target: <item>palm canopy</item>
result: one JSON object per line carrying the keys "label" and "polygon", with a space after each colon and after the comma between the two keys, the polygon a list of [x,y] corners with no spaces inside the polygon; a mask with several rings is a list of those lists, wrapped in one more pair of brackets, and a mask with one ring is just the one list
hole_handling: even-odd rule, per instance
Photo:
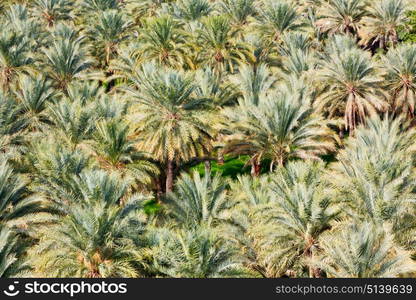
{"label": "palm canopy", "polygon": [[142,62],[152,60],[164,66],[171,67],[181,68],[187,65],[193,65],[189,59],[189,54],[187,54],[186,35],[185,31],[181,27],[178,21],[175,20],[171,17],[166,15],[155,18],[147,19],[144,24],[144,27],[141,33],[140,47],[137,53],[139,61]]}
{"label": "palm canopy", "polygon": [[278,1],[267,1],[264,6],[259,10],[257,25],[259,32],[263,38],[268,43],[276,42],[280,42],[281,36],[285,33],[290,31],[294,31],[298,30],[304,26],[300,20],[298,15],[294,6],[285,1],[280,0]]}
{"label": "palm canopy", "polygon": [[78,190],[77,197],[68,200],[71,205],[66,205],[66,214],[58,219],[56,225],[49,226],[41,231],[41,239],[39,245],[33,249],[33,263],[35,267],[35,272],[43,272],[55,277],[86,277],[91,278],[114,277],[137,277],[139,273],[134,260],[135,243],[138,239],[137,232],[141,230],[140,219],[138,212],[144,199],[141,195],[133,195],[123,200],[123,205],[118,205],[126,195],[128,183],[122,183],[113,175],[109,175],[101,171],[87,171],[82,173],[75,182],[74,190]]}
{"label": "palm canopy", "polygon": [[137,144],[139,148],[153,155],[159,161],[168,165],[166,186],[168,191],[172,189],[173,162],[187,161],[194,157],[203,156],[207,153],[211,147],[212,130],[209,121],[205,119],[204,106],[204,101],[196,97],[194,93],[196,86],[193,82],[193,78],[186,73],[163,68],[157,69],[155,64],[145,64],[138,77],[133,79],[139,90],[129,89],[129,93],[137,101],[138,111],[135,121],[136,129],[142,140]]}
{"label": "palm canopy", "polygon": [[403,0],[378,0],[371,3],[368,17],[364,19],[366,25],[362,35],[364,37],[362,43],[370,46],[374,46],[374,44],[378,44],[381,49],[383,49],[390,45],[395,46],[398,42],[398,32],[400,28],[404,26],[406,21],[405,4]]}
{"label": "palm canopy", "polygon": [[219,72],[227,70],[233,73],[238,62],[254,60],[252,54],[247,44],[239,40],[236,36],[238,29],[232,28],[228,18],[223,15],[206,17],[202,21],[202,28],[197,30],[197,41],[199,45],[203,45],[200,49],[200,58],[203,65],[207,64]]}
{"label": "palm canopy", "polygon": [[367,126],[361,126],[357,129],[355,137],[350,139],[345,150],[341,151],[338,158],[339,162],[336,167],[339,173],[333,173],[335,182],[342,194],[345,201],[349,202],[353,210],[350,214],[360,218],[369,217],[375,222],[393,222],[408,206],[414,199],[413,191],[414,189],[412,163],[412,155],[414,148],[415,131],[413,129],[406,131],[399,119],[393,120],[387,117],[383,120],[375,116],[367,121]]}
{"label": "palm canopy", "polygon": [[356,125],[365,122],[366,115],[371,115],[376,111],[385,110],[387,106],[384,92],[379,88],[382,83],[382,78],[379,74],[377,66],[372,61],[368,53],[357,49],[351,49],[339,53],[334,53],[329,60],[322,63],[322,67],[319,73],[320,82],[323,84],[323,91],[316,102],[317,106],[327,112],[331,118],[339,114],[344,114],[344,125],[347,130],[354,131]]}
{"label": "palm canopy", "polygon": [[413,118],[415,111],[416,100],[415,96],[416,90],[416,47],[413,45],[401,45],[396,48],[390,49],[386,55],[382,58],[387,72],[386,77],[388,86],[393,92],[391,99],[392,104],[391,105],[393,111],[406,114],[409,118]]}
{"label": "palm canopy", "polygon": [[208,172],[202,179],[198,172],[194,172],[191,176],[187,174],[183,174],[176,183],[174,192],[166,195],[165,201],[167,202],[168,210],[178,222],[178,223],[192,227],[199,226],[205,226],[207,227],[214,226],[219,223],[231,206],[227,201],[226,192],[227,184],[222,181],[219,175],[212,176]]}
{"label": "palm canopy", "polygon": [[241,102],[237,108],[229,109],[224,110],[226,118],[231,124],[231,137],[225,151],[230,153],[251,155],[251,161],[260,164],[262,160],[267,159],[271,160],[270,167],[271,170],[275,164],[282,166],[292,158],[317,159],[322,155],[334,149],[334,146],[329,129],[322,123],[322,119],[314,114],[313,110],[306,105],[301,103],[297,103],[297,99],[286,93],[277,93],[261,100],[258,106],[251,105],[247,105]]}
{"label": "palm canopy", "polygon": [[238,258],[238,254],[233,246],[219,236],[218,233],[208,229],[201,228],[196,230],[164,231],[159,230],[153,234],[153,246],[150,250],[153,260],[150,268],[163,276],[167,276],[177,278],[206,278],[229,277],[242,277],[249,276],[249,272],[244,268]]}
{"label": "palm canopy", "polygon": [[94,23],[89,26],[88,35],[95,43],[97,54],[96,54],[107,66],[110,60],[118,50],[119,44],[124,40],[128,38],[128,30],[132,23],[126,20],[125,16],[120,12],[113,10],[107,10],[98,14],[98,20],[94,20]]}
{"label": "palm canopy", "polygon": [[323,19],[319,20],[318,22],[322,29],[332,34],[337,33],[345,33],[355,35],[358,33],[361,27],[361,22],[363,17],[367,15],[366,4],[366,0],[330,0],[322,6],[320,14],[322,15]]}
{"label": "palm canopy", "polygon": [[349,225],[337,232],[332,232],[328,234],[322,239],[321,243],[323,250],[323,255],[315,259],[315,265],[320,268],[326,273],[328,277],[353,278],[376,278],[397,277],[401,275],[414,270],[415,266],[405,251],[396,248],[393,244],[391,237],[379,227],[369,223]]}

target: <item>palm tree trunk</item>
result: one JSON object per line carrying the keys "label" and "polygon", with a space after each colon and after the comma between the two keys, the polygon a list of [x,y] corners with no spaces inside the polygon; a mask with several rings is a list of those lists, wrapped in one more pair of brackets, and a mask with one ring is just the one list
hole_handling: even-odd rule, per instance
{"label": "palm tree trunk", "polygon": [[252,159],[251,166],[251,175],[256,177],[260,175],[261,167],[261,166],[257,161],[253,160]]}
{"label": "palm tree trunk", "polygon": [[172,192],[173,188],[174,167],[174,164],[172,160],[168,160],[167,165],[166,185],[166,193]]}
{"label": "palm tree trunk", "polygon": [[211,161],[209,160],[205,160],[204,163],[205,175],[208,174],[212,173],[211,172]]}

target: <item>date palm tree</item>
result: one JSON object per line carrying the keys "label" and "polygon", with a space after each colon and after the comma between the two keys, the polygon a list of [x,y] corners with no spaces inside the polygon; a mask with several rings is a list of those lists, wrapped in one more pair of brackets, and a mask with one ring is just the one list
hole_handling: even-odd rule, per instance
{"label": "date palm tree", "polygon": [[205,0],[180,0],[182,1],[178,1],[177,6],[176,6],[178,11],[177,13],[177,17],[188,21],[195,21],[200,19],[205,16],[209,15],[213,9],[209,1]]}
{"label": "date palm tree", "polygon": [[26,244],[19,240],[17,234],[8,228],[0,224],[0,278],[9,278],[17,276],[22,274],[22,273],[30,268],[29,264],[22,258],[22,254],[27,249]]}
{"label": "date palm tree", "polygon": [[190,60],[187,60],[188,55],[186,55],[186,33],[181,28],[180,24],[171,17],[169,16],[163,16],[155,18],[147,19],[144,24],[144,27],[141,33],[141,44],[137,51],[140,62],[145,62],[150,60],[154,60],[158,63],[168,67],[181,68],[190,63]]}
{"label": "date palm tree", "polygon": [[50,48],[44,50],[45,58],[45,65],[49,75],[59,89],[65,91],[69,83],[73,80],[82,78],[82,75],[85,75],[85,71],[92,66],[92,60],[89,59],[81,44],[81,39],[72,40],[63,38],[54,39],[53,43]]}
{"label": "date palm tree", "polygon": [[223,181],[219,175],[212,176],[208,172],[202,179],[198,172],[194,172],[191,176],[185,173],[179,178],[175,186],[174,192],[166,195],[165,200],[168,205],[168,209],[174,218],[180,224],[191,227],[204,226],[208,227],[217,225],[221,220],[224,214],[230,207],[226,195],[226,190],[227,184]]}
{"label": "date palm tree", "polygon": [[369,53],[356,49],[352,49],[338,54],[334,53],[328,61],[324,61],[318,75],[323,87],[323,91],[316,103],[319,108],[328,113],[330,118],[343,114],[345,129],[351,132],[356,128],[357,124],[365,122],[366,116],[370,115],[375,111],[382,111],[386,109],[387,105],[384,92],[382,88],[382,78],[379,74],[377,66],[371,59]]}
{"label": "date palm tree", "polygon": [[105,66],[108,66],[110,59],[114,57],[117,53],[119,44],[124,40],[128,38],[128,30],[132,23],[126,19],[122,13],[114,10],[107,10],[98,14],[98,19],[94,20],[94,23],[89,26],[88,35],[94,44],[97,57],[99,57],[101,62],[102,60]]}
{"label": "date palm tree", "polygon": [[414,183],[413,182],[414,174],[411,166],[414,149],[413,142],[415,135],[415,130],[406,130],[407,125],[399,119],[392,120],[386,116],[383,120],[375,116],[367,121],[367,126],[361,126],[357,128],[355,137],[349,140],[345,149],[340,152],[338,156],[339,163],[335,166],[335,171],[332,175],[335,184],[341,193],[338,197],[346,202],[345,208],[351,210],[350,214],[360,218],[370,218],[376,223],[394,222],[408,207],[413,200]]}
{"label": "date palm tree", "polygon": [[138,212],[144,199],[139,195],[133,195],[125,199],[128,188],[128,183],[120,181],[119,178],[101,171],[88,171],[82,173],[73,188],[79,192],[74,194],[72,199],[67,199],[66,214],[58,219],[56,223],[45,228],[39,232],[40,238],[39,245],[32,250],[31,256],[35,271],[55,277],[80,277],[93,278],[116,277],[137,277],[139,273],[135,266],[134,255],[135,250],[134,237],[138,238],[142,229],[138,217]]}
{"label": "date palm tree", "polygon": [[3,88],[9,89],[13,82],[17,74],[32,73],[33,71],[33,65],[34,61],[33,56],[31,53],[30,41],[22,34],[17,33],[10,29],[6,29],[1,32],[0,37],[0,75]]}
{"label": "date palm tree", "polygon": [[260,163],[266,159],[270,159],[270,170],[272,170],[276,164],[282,166],[289,160],[293,158],[314,159],[319,159],[319,156],[334,150],[334,145],[329,128],[324,125],[321,118],[314,114],[313,110],[306,105],[297,103],[297,99],[286,93],[277,93],[259,102],[258,106],[250,105],[246,105],[240,101],[240,105],[236,108],[224,110],[225,116],[232,134],[225,151],[226,153],[241,154],[250,154],[253,168],[252,175],[258,175],[260,171]]}
{"label": "date palm tree", "polygon": [[240,26],[248,23],[248,18],[253,17],[256,13],[256,6],[253,0],[225,0],[220,3],[220,7],[226,14],[232,18],[233,24]]}
{"label": "date palm tree", "polygon": [[334,222],[338,220],[341,210],[336,200],[332,197],[332,193],[329,185],[323,178],[322,165],[314,163],[292,162],[285,168],[279,168],[272,178],[271,187],[270,187],[272,195],[277,201],[277,206],[275,212],[271,213],[270,221],[278,229],[269,233],[271,251],[270,256],[284,271],[290,269],[295,272],[303,273],[298,268],[304,264],[309,267],[309,277],[321,277],[319,270],[308,264],[306,260],[312,258],[318,253],[320,245],[320,238],[324,232],[328,231],[332,226]]}
{"label": "date palm tree", "polygon": [[295,31],[301,29],[304,25],[298,15],[294,6],[286,1],[278,0],[280,1],[266,1],[263,7],[259,9],[259,13],[257,17],[257,29],[259,33],[268,44],[276,42],[280,43],[281,38],[284,33],[291,31]]}
{"label": "date palm tree", "polygon": [[231,25],[227,17],[223,15],[211,16],[202,20],[202,28],[197,30],[197,39],[198,45],[204,45],[199,47],[201,62],[202,65],[208,65],[214,68],[218,73],[226,70],[232,73],[234,72],[236,64],[243,62],[248,62],[253,60],[254,58],[247,44],[239,40],[236,36],[238,30],[231,27]]}
{"label": "date palm tree", "polygon": [[344,33],[353,35],[357,35],[361,27],[362,20],[364,16],[368,14],[366,7],[366,0],[330,0],[323,4],[321,8],[320,14],[322,17],[322,19],[318,21],[318,26],[320,26],[324,32],[327,32],[331,34],[340,33]]}
{"label": "date palm tree", "polygon": [[390,236],[379,227],[369,223],[363,223],[361,224],[353,224],[346,226],[338,231],[328,233],[321,241],[322,250],[322,256],[317,257],[315,262],[316,266],[326,273],[328,277],[357,278],[397,277],[408,272],[414,271],[415,267],[414,262],[411,261],[407,253],[395,246]]}
{"label": "date palm tree", "polygon": [[384,58],[382,59],[387,72],[386,77],[389,90],[392,91],[391,96],[392,110],[396,112],[401,112],[407,115],[409,119],[413,119],[415,111],[416,91],[416,47],[412,45],[401,45],[396,48],[390,49]]}
{"label": "date palm tree", "polygon": [[166,174],[166,192],[172,191],[174,175],[174,166],[192,158],[206,155],[211,147],[211,125],[205,118],[204,103],[193,94],[196,88],[192,77],[188,74],[169,69],[159,68],[153,64],[146,64],[137,78],[133,79],[138,90],[129,89],[131,96],[137,101],[138,111],[135,123],[137,133],[142,139],[138,144],[139,148],[151,154],[159,161],[167,167]]}
{"label": "date palm tree", "polygon": [[193,230],[167,231],[163,232],[159,231],[156,234],[154,244],[151,250],[153,260],[151,268],[163,276],[178,278],[206,278],[229,277],[242,277],[250,275],[238,260],[238,254],[233,247],[225,240],[220,237],[217,233],[207,229],[200,228]]}
{"label": "date palm tree", "polygon": [[96,132],[93,137],[92,150],[95,157],[103,169],[118,172],[121,176],[140,183],[147,184],[151,182],[151,176],[157,174],[157,168],[147,160],[148,156],[144,153],[137,150],[136,146],[138,139],[133,137],[132,133],[128,125],[117,119],[102,121],[97,124],[96,128]]}
{"label": "date palm tree", "polygon": [[57,22],[62,20],[66,20],[71,19],[71,7],[75,3],[71,0],[34,0],[35,10],[39,13],[40,17],[44,20],[49,27],[51,27]]}
{"label": "date palm tree", "polygon": [[365,25],[363,32],[363,39],[362,43],[371,47],[378,43],[379,49],[385,49],[389,46],[396,46],[398,42],[398,30],[405,25],[407,20],[404,0],[378,0],[371,3],[368,17],[364,19]]}
{"label": "date palm tree", "polygon": [[14,92],[16,99],[21,103],[21,113],[24,114],[29,130],[33,131],[42,130],[46,124],[50,123],[49,117],[47,114],[47,106],[52,100],[55,94],[55,92],[48,80],[39,76],[33,78],[23,74],[19,79],[17,85],[19,88]]}

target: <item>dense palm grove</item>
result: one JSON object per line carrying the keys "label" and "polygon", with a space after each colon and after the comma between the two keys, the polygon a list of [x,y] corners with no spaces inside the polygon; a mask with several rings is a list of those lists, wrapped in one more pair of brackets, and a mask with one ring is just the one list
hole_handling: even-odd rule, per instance
{"label": "dense palm grove", "polygon": [[416,275],[416,58],[414,1],[394,0],[40,0],[13,1],[1,0],[0,9],[0,277],[403,277]]}

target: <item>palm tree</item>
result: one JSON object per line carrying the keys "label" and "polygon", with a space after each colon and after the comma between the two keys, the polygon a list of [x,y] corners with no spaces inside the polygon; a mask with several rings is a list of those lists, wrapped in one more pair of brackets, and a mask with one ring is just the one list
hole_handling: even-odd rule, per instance
{"label": "palm tree", "polygon": [[313,110],[306,105],[297,102],[295,97],[286,93],[275,93],[277,94],[261,100],[258,106],[244,104],[240,101],[239,107],[223,110],[232,134],[228,144],[225,149],[225,153],[242,154],[247,154],[251,155],[252,168],[252,175],[258,175],[260,171],[260,163],[265,159],[270,159],[270,170],[273,170],[275,164],[282,166],[289,160],[296,157],[306,159],[319,159],[319,156],[334,150],[334,146],[329,129],[323,124],[322,119],[314,114]]}
{"label": "palm tree", "polygon": [[22,151],[22,141],[24,137],[23,134],[27,127],[28,121],[21,113],[21,108],[15,99],[0,92],[0,154],[4,160],[6,158],[15,159],[19,157]]}
{"label": "palm tree", "polygon": [[407,272],[414,271],[415,267],[414,262],[411,261],[406,252],[397,248],[394,244],[390,236],[383,231],[383,229],[370,223],[363,223],[361,224],[353,224],[346,226],[338,231],[328,233],[321,241],[322,255],[316,258],[315,264],[325,272],[328,277],[356,278],[397,277]]}
{"label": "palm tree", "polygon": [[387,71],[386,78],[388,82],[388,87],[392,92],[391,100],[392,104],[391,107],[394,112],[401,112],[407,115],[409,119],[413,119],[415,111],[416,97],[415,99],[416,87],[416,47],[411,45],[401,45],[396,48],[390,49],[387,54],[383,58],[384,65]]}
{"label": "palm tree", "polygon": [[235,78],[235,83],[238,87],[243,97],[244,103],[249,104],[258,105],[261,97],[262,98],[267,95],[272,87],[276,80],[272,77],[271,73],[268,68],[266,64],[260,64],[254,69],[248,65],[242,65],[240,66],[238,75]]}
{"label": "palm tree", "polygon": [[294,6],[285,1],[280,0],[278,1],[266,1],[263,8],[259,9],[259,13],[257,17],[257,26],[259,33],[263,38],[267,44],[275,43],[275,42],[279,43],[282,35],[287,32],[291,31],[295,31],[303,27],[301,20],[298,15]]}
{"label": "palm tree", "polygon": [[256,9],[254,1],[250,0],[225,0],[220,3],[220,7],[227,15],[231,17],[234,24],[239,26],[247,23],[248,18],[256,14]]}
{"label": "palm tree", "polygon": [[54,39],[53,43],[49,49],[43,50],[46,58],[46,62],[45,66],[49,75],[59,89],[65,91],[70,82],[75,79],[81,79],[87,69],[91,67],[92,63],[88,58],[80,43],[80,39],[73,40],[63,39]]}
{"label": "palm tree", "polygon": [[55,130],[54,134],[60,137],[69,145],[75,148],[84,141],[90,139],[95,128],[95,122],[97,117],[94,111],[93,105],[86,105],[77,101],[72,102],[68,99],[64,99],[50,107],[49,112]]}
{"label": "palm tree", "polygon": [[188,64],[192,65],[191,61],[187,59],[186,34],[181,28],[178,22],[169,16],[162,16],[160,17],[147,19],[144,24],[144,27],[141,33],[140,47],[138,47],[137,52],[140,62],[145,62],[150,60],[154,60],[158,63],[168,67],[181,68]]}
{"label": "palm tree", "polygon": [[83,0],[80,8],[86,12],[92,12],[109,10],[114,9],[119,9],[121,1],[117,0]]}
{"label": "palm tree", "polygon": [[51,27],[57,22],[62,20],[66,20],[71,19],[71,7],[75,3],[71,0],[34,0],[35,9],[39,11],[40,16],[44,19],[48,26]]}
{"label": "palm tree", "polygon": [[[336,201],[333,197],[329,184],[323,178],[322,165],[314,163],[292,162],[285,168],[279,168],[275,174],[271,177],[272,182],[270,187],[272,195],[277,201],[276,211],[270,214],[270,221],[278,230],[270,232],[270,244],[271,250],[270,257],[281,266],[283,271],[290,269],[295,272],[302,272],[295,269],[306,262],[301,261],[314,257],[318,251],[320,246],[320,236],[332,226],[333,222],[339,218],[340,213],[340,209]],[[320,271],[309,264],[309,277],[320,277]]]}
{"label": "palm tree", "polygon": [[356,128],[357,124],[365,122],[366,116],[371,114],[377,110],[381,111],[385,110],[387,106],[382,88],[382,79],[378,72],[377,66],[372,61],[369,53],[356,49],[351,49],[338,54],[336,53],[327,61],[322,62],[322,67],[319,73],[320,82],[324,89],[316,103],[319,108],[327,112],[330,119],[340,114],[344,114],[344,125],[346,130],[352,131]]}
{"label": "palm tree", "polygon": [[151,266],[152,269],[163,276],[178,278],[205,278],[228,277],[243,277],[249,275],[237,258],[238,254],[233,247],[218,235],[217,233],[207,229],[201,228],[188,231],[183,230],[177,231],[157,231],[153,237],[154,241],[154,245],[151,250],[153,260]]}
{"label": "palm tree", "polygon": [[200,54],[201,64],[213,67],[218,73],[226,70],[233,73],[236,65],[240,62],[248,62],[253,60],[254,58],[248,46],[244,43],[238,40],[236,36],[238,29],[233,29],[227,17],[223,15],[218,16],[213,16],[202,19],[202,28],[197,30],[197,39],[198,45],[203,45],[199,50]]}
{"label": "palm tree", "polygon": [[24,260],[22,257],[22,253],[26,250],[26,245],[19,240],[17,235],[13,231],[2,225],[0,225],[0,278],[7,278],[14,277],[31,268]]}
{"label": "palm tree", "polygon": [[151,176],[158,173],[156,167],[146,159],[148,158],[146,154],[136,150],[136,146],[138,139],[131,136],[130,127],[120,120],[115,119],[113,120],[99,122],[96,127],[96,132],[93,137],[94,141],[92,145],[93,154],[103,169],[116,171],[121,174],[123,178],[129,178],[140,183],[151,183]]}
{"label": "palm tree", "polygon": [[175,186],[175,192],[166,195],[165,200],[167,202],[169,211],[177,222],[184,225],[192,227],[199,226],[204,226],[208,227],[213,226],[220,222],[226,212],[230,207],[226,195],[226,190],[227,184],[223,182],[220,176],[216,175],[212,177],[209,173],[202,178],[195,170],[191,176],[185,173],[179,178]]}
{"label": "palm tree", "polygon": [[346,202],[345,209],[347,210],[349,204],[351,210],[350,214],[360,218],[370,218],[376,223],[393,222],[400,217],[414,199],[413,191],[414,189],[412,163],[412,157],[414,149],[415,130],[407,130],[407,125],[399,119],[393,120],[387,117],[383,120],[375,116],[367,121],[367,126],[358,127],[354,138],[349,139],[345,149],[340,152],[338,156],[339,162],[336,166],[335,171],[332,175],[333,181],[341,193],[338,197]]}
{"label": "palm tree", "polygon": [[97,54],[101,61],[104,61],[104,65],[108,66],[110,60],[117,53],[119,44],[124,40],[128,38],[128,34],[127,32],[132,23],[126,20],[123,14],[114,10],[107,10],[98,14],[98,20],[96,19],[90,26],[88,32],[89,38],[93,41],[96,48]]}
{"label": "palm tree", "polygon": [[188,21],[195,21],[201,18],[210,14],[212,10],[212,8],[210,2],[206,0],[182,0],[177,2],[177,6],[176,7],[178,11],[177,13],[177,17]]}
{"label": "palm tree", "polygon": [[47,204],[41,196],[31,193],[28,188],[28,182],[20,176],[13,172],[13,170],[5,159],[0,165],[0,226],[17,226],[22,229],[26,229],[30,220],[26,219],[27,215],[32,215],[32,219],[34,219],[34,215],[39,212],[47,211]]}
{"label": "palm tree", "polygon": [[20,88],[15,91],[15,97],[20,102],[21,108],[21,113],[24,114],[28,124],[28,128],[35,131],[40,130],[47,124],[50,123],[46,110],[48,104],[53,98],[55,93],[49,81],[39,76],[34,78],[22,74],[19,79],[17,84]]}
{"label": "palm tree", "polygon": [[143,139],[138,143],[139,148],[153,155],[153,157],[162,163],[167,167],[166,174],[166,192],[172,191],[174,175],[174,165],[184,161],[188,161],[192,158],[206,155],[211,147],[211,131],[209,122],[204,117],[203,107],[204,103],[193,95],[196,87],[191,76],[185,73],[163,68],[158,68],[153,64],[146,64],[137,78],[133,78],[138,90],[129,89],[132,97],[137,101],[138,109],[136,123],[138,135]]}
{"label": "palm tree", "polygon": [[395,46],[398,42],[398,30],[405,25],[407,19],[404,1],[400,0],[378,0],[371,3],[368,17],[364,19],[365,24],[365,28],[362,33],[363,37],[362,43],[371,47],[377,44],[380,49],[384,49],[389,46]]}
{"label": "palm tree", "polygon": [[[138,217],[138,212],[144,199],[141,195],[134,195],[124,200],[128,187],[128,183],[120,181],[118,177],[99,171],[88,171],[81,174],[74,187],[79,192],[73,195],[73,199],[69,199],[66,208],[66,215],[59,218],[57,223],[44,228],[40,233],[40,241],[31,254],[32,262],[35,267],[35,271],[55,277],[83,277],[92,278],[115,277],[135,277],[139,276],[139,271],[135,266],[135,240],[139,238],[141,227]],[[124,205],[119,205],[120,201]]]}
{"label": "palm tree", "polygon": [[357,35],[361,27],[361,22],[363,17],[367,15],[366,4],[366,0],[330,0],[323,4],[321,8],[320,14],[322,17],[322,19],[318,21],[318,26],[322,28],[322,31],[327,32],[331,34],[340,33],[344,33],[348,34]]}
{"label": "palm tree", "polygon": [[29,40],[23,35],[7,29],[2,31],[0,35],[0,75],[3,87],[4,88],[8,89],[13,82],[13,80],[18,74],[27,73],[32,73],[32,69],[34,60],[30,52],[31,49]]}

